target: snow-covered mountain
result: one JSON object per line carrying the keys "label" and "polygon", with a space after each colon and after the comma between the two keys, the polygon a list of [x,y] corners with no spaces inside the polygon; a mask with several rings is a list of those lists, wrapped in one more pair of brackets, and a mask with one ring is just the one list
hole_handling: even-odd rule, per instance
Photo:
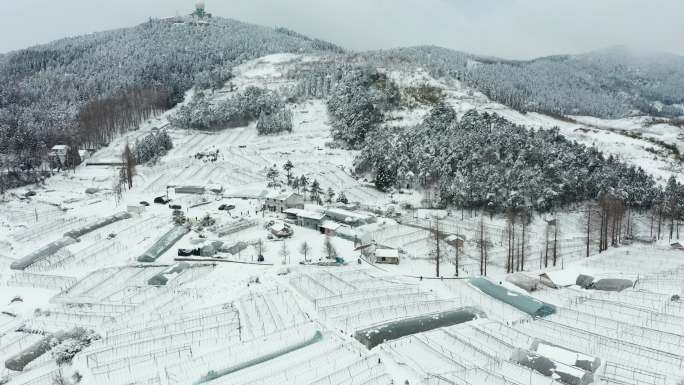
{"label": "snow-covered mountain", "polygon": [[564,55],[545,57],[527,61],[516,61],[487,57],[481,57],[438,47],[412,47],[367,53],[371,57],[380,60],[408,61],[421,63],[435,75],[457,78],[480,90],[492,99],[522,111],[532,111],[564,115],[589,115],[604,118],[620,118],[635,114],[677,117],[684,113],[682,106],[684,98],[680,90],[684,84],[684,58],[673,54],[635,51],[620,46],[579,55]]}
{"label": "snow-covered mountain", "polygon": [[[44,167],[47,179],[2,191],[0,202],[0,384],[73,385],[271,384],[275,385],[506,384],[680,384],[682,375],[684,268],[677,240],[684,207],[681,164],[682,130],[675,118],[642,115],[614,118],[521,111],[516,88],[493,88],[502,74],[542,72],[534,63],[508,63],[430,47],[358,54],[284,30],[272,30],[219,19],[201,25],[173,17],[130,29],[74,38],[0,57],[1,72],[12,87],[0,89],[3,164],[0,183],[22,174],[43,175],[27,166]],[[588,59],[542,58],[546,69],[563,61],[565,89],[545,80],[539,93],[526,91],[525,104],[548,93],[569,95],[568,105],[613,92],[591,85],[590,97],[572,79]],[[69,159],[74,151],[46,154],[53,142],[89,148],[79,165]]]}

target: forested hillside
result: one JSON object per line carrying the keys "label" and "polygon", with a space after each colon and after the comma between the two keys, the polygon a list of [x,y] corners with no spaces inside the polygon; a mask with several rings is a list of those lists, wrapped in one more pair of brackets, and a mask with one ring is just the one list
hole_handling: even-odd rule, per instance
{"label": "forested hillside", "polygon": [[235,64],[271,53],[341,51],[336,46],[282,29],[277,30],[214,17],[207,26],[161,20],[152,20],[136,27],[110,31],[70,38],[0,56],[0,153],[11,155],[7,168],[36,168],[43,160],[45,149],[56,142],[85,143],[95,146],[107,143],[114,135],[135,125],[152,114],[169,108],[183,99],[184,93],[196,83],[204,87],[221,85],[231,77],[229,68]]}
{"label": "forested hillside", "polygon": [[511,61],[492,58],[485,58],[437,47],[412,47],[366,53],[366,56],[378,62],[387,61],[397,64],[404,62],[418,63],[430,69],[433,75],[458,79],[481,91],[490,98],[521,111],[532,111],[564,115],[587,115],[606,118],[617,118],[635,114],[670,117],[684,115],[684,57],[661,53],[634,52],[623,48],[613,48],[580,55],[567,55],[541,58],[529,61]]}
{"label": "forested hillside", "polygon": [[391,132],[376,130],[369,133],[357,162],[357,171],[370,171],[375,175],[378,188],[389,188],[393,186],[435,188],[439,204],[490,210],[496,212],[521,208],[532,208],[539,211],[545,211],[584,201],[597,199],[606,194],[618,197],[627,207],[648,208],[659,200],[659,190],[652,177],[640,169],[626,165],[610,156],[606,157],[597,150],[567,140],[555,130],[532,130],[514,124],[496,115],[471,111],[459,120],[451,107],[445,104],[438,104],[424,122],[416,127],[394,128]]}

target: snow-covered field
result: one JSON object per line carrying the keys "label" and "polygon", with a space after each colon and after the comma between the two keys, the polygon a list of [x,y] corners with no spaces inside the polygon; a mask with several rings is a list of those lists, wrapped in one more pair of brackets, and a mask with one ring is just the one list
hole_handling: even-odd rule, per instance
{"label": "snow-covered field", "polygon": [[[453,279],[454,266],[447,261],[442,266],[443,279],[433,279],[435,266],[428,256],[434,242],[428,228],[433,215],[442,216],[442,232],[466,234],[459,276],[479,276],[479,262],[474,241],[482,218],[458,212],[415,211],[397,218],[378,217],[376,223],[358,229],[375,242],[403,250],[400,265],[375,265],[361,259],[352,241],[333,236],[331,242],[346,266],[302,266],[301,242],[310,243],[309,260],[321,258],[326,237],[318,231],[292,224],[294,237],[283,241],[268,240],[267,222],[284,219],[280,214],[259,212],[266,192],[266,168],[292,161],[295,175],[303,174],[365,206],[386,208],[393,201],[415,199],[413,195],[390,197],[371,188],[349,175],[355,153],[324,147],[330,136],[324,102],[316,100],[294,107],[294,133],[259,137],[254,126],[211,132],[170,130],[175,148],[156,165],[138,167],[133,187],[118,204],[110,189],[117,178],[115,167],[85,166],[49,179],[44,187],[31,186],[11,192],[0,208],[0,363],[13,358],[47,337],[80,327],[94,330],[100,337],[73,357],[70,364],[58,365],[55,352],[62,352],[64,344],[52,338],[52,350],[29,361],[21,372],[0,367],[0,383],[52,385],[57,377],[71,378],[77,372],[83,384],[535,384],[572,383],[558,372],[569,373],[600,384],[675,384],[684,378],[684,267],[684,254],[664,242],[618,247],[586,259],[582,214],[575,211],[561,214],[560,260],[555,268],[543,268],[541,254],[547,217],[537,217],[529,229],[527,274],[535,280],[544,271],[562,288],[541,287],[529,295],[556,307],[554,314],[537,318],[478,289],[470,281]],[[663,177],[672,172],[666,160],[642,149],[647,143],[594,127],[585,133],[580,127],[620,124],[576,119],[579,123],[566,123],[544,116],[514,112],[456,84],[447,89],[449,100],[462,113],[471,108],[494,111],[520,123],[548,127],[557,125],[571,138],[596,145]],[[413,331],[369,350],[353,336],[361,330],[379,330],[389,323],[426,316],[434,321],[447,311],[472,307],[484,313],[471,322]],[[171,208],[153,203],[153,198],[167,193],[169,186],[222,184],[223,194],[169,194],[195,226],[150,264],[136,261],[173,227]],[[286,83],[284,67],[295,60],[311,60],[294,55],[275,55],[239,66],[234,82],[238,87],[254,84],[276,87]],[[483,218],[491,241],[489,276],[493,286],[509,290],[509,297],[526,298],[524,291],[505,280],[504,219]],[[77,241],[46,253],[22,271],[9,268],[13,262],[63,239],[64,235],[141,202],[151,203],[131,216],[78,236]],[[177,250],[200,248],[214,242],[251,244],[237,254],[219,253],[221,259],[190,262],[188,267],[175,272]],[[116,162],[125,141],[131,142],[166,122],[164,115],[96,153],[89,162]],[[578,274],[632,280],[632,286],[618,293],[583,289],[573,284]],[[557,367],[557,374],[532,370],[516,359],[520,352],[545,356]],[[405,111],[406,124],[419,120],[424,111]],[[425,82],[419,75],[392,74],[408,82]],[[195,154],[219,151],[216,161],[195,158]],[[257,240],[263,240],[264,263],[257,263]],[[580,366],[589,356],[601,362],[589,370]],[[248,222],[241,230],[221,236],[222,229]],[[208,214],[217,222],[199,229],[197,223]],[[652,126],[671,140],[671,127]],[[229,212],[217,210],[222,203],[236,206]],[[30,187],[37,195],[19,199]],[[86,188],[97,188],[101,191],[86,195]],[[166,284],[151,284],[162,275]]]}

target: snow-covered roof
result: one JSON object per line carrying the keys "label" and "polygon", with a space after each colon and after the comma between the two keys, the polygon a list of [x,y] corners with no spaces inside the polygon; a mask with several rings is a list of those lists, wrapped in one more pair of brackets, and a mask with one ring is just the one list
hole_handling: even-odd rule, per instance
{"label": "snow-covered roof", "polygon": [[285,226],[282,222],[276,222],[271,226],[271,230],[278,232],[285,230],[286,227]]}
{"label": "snow-covered roof", "polygon": [[392,258],[399,258],[399,254],[397,249],[392,249],[380,248],[375,250],[375,257]]}
{"label": "snow-covered roof", "polygon": [[69,148],[69,146],[67,145],[56,145],[52,147],[52,150],[68,150]]}
{"label": "snow-covered roof", "polygon": [[341,226],[335,230],[336,234],[339,235],[344,235],[348,237],[349,238],[360,237],[362,233],[360,233],[358,228],[354,228],[347,226]]}
{"label": "snow-covered roof", "polygon": [[328,220],[324,220],[321,225],[322,228],[335,231],[336,230],[343,226],[342,225],[334,221]]}
{"label": "snow-covered roof", "polygon": [[267,199],[271,199],[279,201],[284,201],[288,199],[293,196],[300,196],[299,194],[292,192],[278,193],[275,192],[268,194],[265,196]]}
{"label": "snow-covered roof", "polygon": [[339,208],[326,208],[326,214],[338,217],[342,217],[351,219],[352,221],[357,220],[367,220],[373,216],[369,214],[364,214],[360,213]]}
{"label": "snow-covered roof", "polygon": [[546,274],[552,282],[561,287],[575,285],[579,273],[575,271],[571,270],[560,270],[558,271],[547,271]]}
{"label": "snow-covered roof", "polygon": [[325,214],[323,213],[312,211],[294,208],[286,209],[283,213],[296,215],[298,217],[310,219],[320,220],[324,218]]}
{"label": "snow-covered roof", "polygon": [[298,216],[303,218],[319,220],[325,218],[325,214],[316,212],[304,211],[302,211]]}

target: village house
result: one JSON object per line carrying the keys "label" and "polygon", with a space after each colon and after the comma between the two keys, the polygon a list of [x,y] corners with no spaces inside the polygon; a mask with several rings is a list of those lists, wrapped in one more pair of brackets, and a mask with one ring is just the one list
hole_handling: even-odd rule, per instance
{"label": "village house", "polygon": [[284,193],[277,195],[272,195],[265,198],[264,208],[269,211],[273,212],[282,213],[289,209],[304,209],[304,197],[298,193]]}

